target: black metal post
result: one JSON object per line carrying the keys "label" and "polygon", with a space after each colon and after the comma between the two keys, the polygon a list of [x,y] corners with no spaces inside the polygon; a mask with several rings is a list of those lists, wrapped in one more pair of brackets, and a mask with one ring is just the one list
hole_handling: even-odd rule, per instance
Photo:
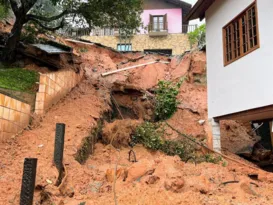
{"label": "black metal post", "polygon": [[57,123],[56,126],[55,144],[54,151],[54,163],[57,168],[59,171],[60,173],[63,169],[63,158],[64,144],[65,128],[65,124],[59,123]]}
{"label": "black metal post", "polygon": [[20,199],[20,205],[31,205],[33,204],[33,200],[35,185],[36,176],[37,160],[36,158],[26,158],[24,161],[24,167],[22,181]]}

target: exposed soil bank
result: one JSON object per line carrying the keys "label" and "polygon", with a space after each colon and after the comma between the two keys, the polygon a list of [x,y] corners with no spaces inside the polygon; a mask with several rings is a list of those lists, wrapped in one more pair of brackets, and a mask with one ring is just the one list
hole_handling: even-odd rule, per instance
{"label": "exposed soil bank", "polygon": [[[128,162],[130,148],[125,147],[131,132],[140,121],[136,120],[130,120],[132,112],[136,114],[135,118],[145,118],[151,108],[144,93],[126,93],[119,89],[113,95],[118,103],[128,109],[122,112],[128,119],[105,123],[103,139],[119,147],[119,151],[112,146],[96,143],[94,154],[88,157],[84,154],[86,160],[84,164],[80,164],[75,160],[75,156],[83,146],[81,146],[85,137],[90,135],[92,129],[98,126],[98,120],[104,112],[111,110],[111,94],[115,83],[141,91],[148,89],[153,90],[158,80],[177,80],[184,75],[188,76],[188,80],[182,85],[178,98],[181,102],[179,110],[167,121],[172,125],[184,133],[190,134],[197,138],[205,138],[207,122],[206,86],[203,79],[205,71],[204,60],[204,54],[199,52],[187,55],[182,59],[181,57],[173,58],[169,66],[159,64],[113,75],[106,78],[100,78],[101,73],[117,69],[121,62],[128,60],[127,56],[90,45],[78,45],[71,43],[84,61],[83,66],[86,70],[87,78],[64,99],[56,105],[42,118],[37,118],[35,125],[31,130],[27,130],[20,136],[0,145],[0,193],[0,204],[19,204],[19,198],[23,163],[24,157],[34,157],[38,158],[37,178],[36,183],[37,187],[47,187],[43,190],[36,190],[34,200],[35,204],[77,205],[84,202],[88,205],[99,204],[103,205],[114,204],[113,190],[114,184],[115,167],[117,166],[117,175],[116,188],[118,205],[139,204],[155,205],[172,204],[198,205],[239,204],[273,204],[272,193],[273,174],[268,173],[225,160],[219,164],[202,163],[195,166],[193,163],[184,163],[177,157],[170,157],[160,152],[152,152],[139,145],[133,148],[137,158],[137,163]],[[58,173],[52,163],[55,131],[55,124],[60,122],[65,123],[66,127],[64,158],[64,164],[66,168],[66,176],[61,187],[57,188],[52,182],[57,181]],[[153,60],[159,56],[149,55],[136,62],[128,62],[124,67]],[[236,131],[235,126],[230,129],[226,129],[227,135],[234,134],[239,138],[243,135],[247,137],[247,132]],[[179,138],[175,132],[168,130],[168,137],[172,139]],[[249,178],[247,174],[258,174],[258,180]],[[84,53],[79,52],[81,47],[86,47],[88,51]],[[199,123],[200,119],[206,120],[204,126]],[[235,180],[239,183],[229,183],[225,185],[223,183]],[[42,195],[47,198],[41,203]],[[87,153],[91,150],[87,148],[83,153]],[[140,54],[131,54],[131,58]],[[231,157],[236,158],[233,154],[228,153]],[[235,141],[237,137],[231,137]],[[234,144],[230,143],[228,148]]]}

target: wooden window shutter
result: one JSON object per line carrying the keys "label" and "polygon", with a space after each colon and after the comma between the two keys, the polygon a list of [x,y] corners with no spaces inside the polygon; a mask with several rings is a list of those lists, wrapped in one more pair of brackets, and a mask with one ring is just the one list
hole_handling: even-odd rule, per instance
{"label": "wooden window shutter", "polygon": [[149,30],[152,30],[153,28],[153,17],[150,13],[150,19]]}
{"label": "wooden window shutter", "polygon": [[168,30],[168,25],[167,18],[167,14],[165,14],[164,17],[164,30]]}

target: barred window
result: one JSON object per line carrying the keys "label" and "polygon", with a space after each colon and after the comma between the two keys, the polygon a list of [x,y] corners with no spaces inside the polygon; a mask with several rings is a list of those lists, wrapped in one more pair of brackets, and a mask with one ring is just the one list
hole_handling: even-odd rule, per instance
{"label": "barred window", "polygon": [[252,4],[233,20],[229,23],[223,28],[224,55],[224,64],[227,65],[244,56],[256,49],[259,48],[259,42],[258,27],[257,16],[256,1]]}

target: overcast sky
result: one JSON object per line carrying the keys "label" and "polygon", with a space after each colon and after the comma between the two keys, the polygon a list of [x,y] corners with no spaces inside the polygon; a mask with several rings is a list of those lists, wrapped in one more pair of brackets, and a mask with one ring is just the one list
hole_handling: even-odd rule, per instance
{"label": "overcast sky", "polygon": [[[201,22],[198,20],[193,20],[195,21],[190,21],[190,24],[196,24],[200,25],[206,22],[204,20]],[[193,7],[194,5],[197,1],[198,0],[182,0],[185,2],[192,4]]]}

